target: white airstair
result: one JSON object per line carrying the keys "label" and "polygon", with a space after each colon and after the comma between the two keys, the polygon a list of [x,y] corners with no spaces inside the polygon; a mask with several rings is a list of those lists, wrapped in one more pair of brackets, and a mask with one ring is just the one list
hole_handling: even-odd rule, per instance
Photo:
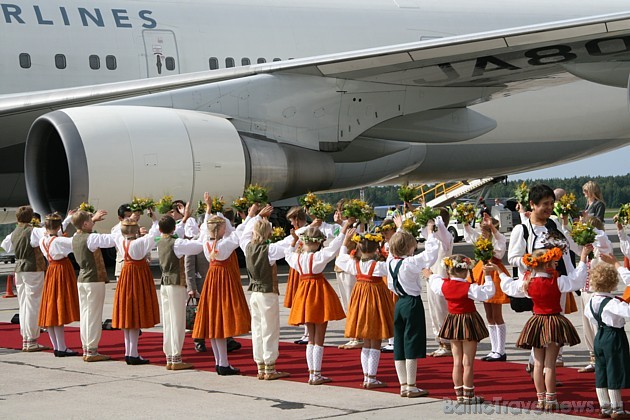
{"label": "white airstair", "polygon": [[[434,207],[441,207],[450,204],[460,198],[473,193],[487,186],[503,181],[507,177],[491,177],[476,179],[466,180],[454,183],[441,183],[429,187],[422,185],[418,187],[420,193],[416,198],[421,202],[425,202],[427,206]],[[428,196],[435,197],[427,202]]]}

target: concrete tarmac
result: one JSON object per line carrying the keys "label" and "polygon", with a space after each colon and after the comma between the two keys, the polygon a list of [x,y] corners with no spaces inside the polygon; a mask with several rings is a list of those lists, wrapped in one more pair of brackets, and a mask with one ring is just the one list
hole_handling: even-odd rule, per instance
{"label": "concrete tarmac", "polygon": [[[286,381],[259,381],[253,377],[238,376],[222,377],[213,372],[191,370],[187,371],[166,371],[162,363],[130,368],[122,362],[84,363],[80,357],[56,358],[50,353],[28,353],[0,348],[0,419],[119,419],[218,418],[222,419],[255,418],[317,419],[343,417],[353,419],[376,418],[380,419],[411,418],[447,419],[459,415],[464,418],[477,417],[492,419],[515,415],[525,419],[540,418],[541,414],[485,404],[481,413],[454,413],[450,402],[432,398],[405,399],[393,394],[330,386],[318,386]],[[505,306],[504,317],[508,326],[507,349],[510,362],[526,363],[529,352],[515,349],[514,344],[528,315],[515,313]],[[588,361],[588,352],[584,343],[565,350],[565,366],[581,367]],[[281,341],[293,341],[301,336],[303,328],[287,327],[288,310],[281,306]],[[338,345],[348,341],[343,337],[344,321],[329,323],[326,345]],[[8,322],[18,310],[18,299],[0,299],[0,322]],[[107,285],[104,318],[111,318],[115,282]],[[12,272],[12,265],[0,264],[0,292],[4,291],[6,273]],[[279,275],[282,303],[287,276],[287,266],[281,265]],[[581,312],[567,316],[581,334],[582,329]],[[429,353],[436,348],[430,325],[427,325]],[[478,358],[489,351],[489,339],[479,345]],[[337,286],[331,265],[325,274],[337,291]],[[470,253],[470,245],[456,244],[455,252]],[[567,418],[567,414],[545,414],[544,418]],[[40,342],[49,344],[47,335],[43,333]],[[611,238],[615,242],[617,237],[609,225]],[[242,270],[243,285],[247,284],[246,273]],[[421,383],[422,365],[419,361],[419,378]],[[161,324],[150,330],[161,332]],[[614,243],[615,253],[619,255],[618,244]],[[483,316],[483,307],[479,303],[478,310]],[[160,281],[155,269],[156,286]],[[593,381],[589,374],[584,380]],[[562,388],[558,394],[562,402]],[[332,371],[326,373],[335,378]],[[450,376],[443,381],[451,382]]]}

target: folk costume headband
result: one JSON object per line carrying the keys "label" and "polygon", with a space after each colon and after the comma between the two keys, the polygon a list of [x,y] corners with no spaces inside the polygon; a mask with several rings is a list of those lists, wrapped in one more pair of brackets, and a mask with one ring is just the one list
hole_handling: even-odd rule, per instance
{"label": "folk costume headband", "polygon": [[379,233],[365,233],[363,234],[356,234],[352,237],[352,241],[356,243],[359,243],[365,240],[372,242],[374,242],[379,243],[383,241],[383,236]]}
{"label": "folk costume headband", "polygon": [[445,257],[442,261],[443,265],[448,269],[468,270],[472,270],[474,266],[473,262],[470,258],[466,257],[461,258],[455,257],[456,258],[450,257]]}
{"label": "folk costume headband", "polygon": [[533,268],[539,265],[547,263],[551,261],[558,261],[562,258],[563,254],[562,248],[555,247],[548,250],[542,255],[535,257],[531,254],[525,254],[522,258],[523,264],[528,267],[532,267]]}

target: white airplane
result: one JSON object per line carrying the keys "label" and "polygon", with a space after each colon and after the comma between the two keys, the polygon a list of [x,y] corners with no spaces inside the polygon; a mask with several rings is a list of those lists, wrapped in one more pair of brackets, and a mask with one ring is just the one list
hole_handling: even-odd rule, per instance
{"label": "white airplane", "polygon": [[576,159],[626,145],[630,138],[630,120],[627,97],[630,49],[630,8],[626,0],[441,0],[229,0],[154,0],[36,1],[18,0],[0,3],[0,207],[16,207],[28,201],[42,214],[74,208],[84,201],[111,211],[136,195],[158,198],[165,194],[196,201],[204,191],[230,199],[239,195],[248,183],[266,185],[273,200],[311,191],[349,188],[373,183],[475,178],[509,174]]}

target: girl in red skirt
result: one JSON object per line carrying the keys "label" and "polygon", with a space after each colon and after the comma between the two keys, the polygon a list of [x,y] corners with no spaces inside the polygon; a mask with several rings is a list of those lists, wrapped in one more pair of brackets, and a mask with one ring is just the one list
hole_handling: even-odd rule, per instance
{"label": "girl in red skirt", "polygon": [[159,309],[154,279],[149,266],[148,260],[151,250],[155,245],[155,239],[160,235],[156,213],[149,209],[149,215],[153,221],[152,227],[146,236],[140,237],[140,230],[137,221],[128,218],[121,221],[121,231],[115,234],[116,248],[124,258],[124,262],[115,292],[112,322],[112,327],[122,329],[124,334],[125,348],[125,360],[128,365],[139,365],[148,364],[149,360],[141,357],[138,352],[138,339],[141,328],[151,328],[160,322]]}
{"label": "girl in red skirt", "polygon": [[588,270],[586,265],[587,257],[593,249],[592,244],[582,248],[580,263],[571,274],[559,276],[556,270],[557,262],[562,258],[563,252],[561,248],[539,249],[530,254],[525,254],[522,259],[523,264],[528,267],[523,279],[515,280],[504,273],[500,273],[502,290],[510,296],[519,297],[529,296],[533,301],[533,315],[526,323],[515,345],[521,348],[534,349],[534,360],[533,377],[537,395],[537,408],[550,410],[559,408],[556,393],[556,358],[561,347],[567,344],[571,346],[581,343],[578,334],[571,322],[561,314],[562,310],[560,303],[562,294],[584,288]]}
{"label": "girl in red skirt", "polygon": [[308,330],[308,343],[306,349],[306,357],[309,374],[309,384],[318,385],[332,381],[331,379],[320,375],[324,349],[323,345],[328,321],[344,319],[345,315],[338,296],[323,274],[327,264],[334,259],[343,242],[349,224],[347,220],[342,229],[342,234],[338,235],[326,248],[321,247],[326,238],[319,229],[312,227],[307,228],[300,236],[301,247],[296,248],[298,238],[293,230],[292,234],[294,239],[291,247],[287,249],[285,259],[291,268],[297,270],[300,276],[300,281],[294,297],[288,321],[290,325],[300,325],[305,324]]}
{"label": "girl in red skirt", "polygon": [[[204,253],[209,262],[209,268],[204,283],[199,302],[192,335],[194,339],[210,339],[216,364],[216,370],[219,375],[223,376],[240,374],[240,370],[231,366],[228,359],[227,344],[227,338],[249,333],[250,329],[251,319],[250,313],[241,283],[240,272],[236,272],[232,255],[239,245],[240,230],[234,230],[227,219],[219,215],[213,215],[207,221],[207,239],[204,244]],[[210,199],[209,193],[204,193],[204,200],[208,204]],[[208,216],[212,206],[207,204]]]}
{"label": "girl in red skirt", "polygon": [[65,342],[64,325],[72,322],[79,321],[80,316],[76,275],[68,256],[72,251],[72,238],[58,237],[57,233],[61,227],[62,219],[57,213],[46,216],[45,223],[46,235],[40,239],[40,247],[44,256],[49,261],[49,267],[46,271],[38,324],[47,329],[56,357],[78,356],[78,352],[68,349]]}
{"label": "girl in red skirt", "polygon": [[[299,274],[296,269],[290,268],[289,271],[284,301],[284,307],[288,308],[292,307],[293,300],[299,284]],[[292,207],[287,213],[286,217],[290,222],[293,228],[298,234],[302,232],[306,226],[307,222],[305,209],[301,207]],[[302,337],[294,342],[296,344],[308,344],[308,332],[305,324],[304,326],[304,332]]]}
{"label": "girl in red skirt", "polygon": [[[361,363],[364,376],[362,387],[366,389],[380,388],[388,386],[376,378],[381,351],[381,341],[394,336],[393,316],[394,311],[392,295],[382,277],[387,277],[387,264],[383,261],[377,261],[379,248],[383,238],[381,234],[366,233],[362,235],[356,234],[354,230],[350,230],[346,235],[344,244],[336,261],[336,265],[343,270],[356,276],[357,282],[352,291],[344,335],[348,337],[362,337],[364,342],[361,354]],[[357,243],[360,259],[355,259],[348,254],[347,247],[351,241]]]}
{"label": "girl in red skirt", "polygon": [[[507,358],[505,350],[506,338],[506,326],[502,314],[502,306],[510,302],[509,298],[500,288],[500,278],[497,271],[492,271],[492,278],[495,285],[495,295],[490,299],[483,303],[486,316],[491,344],[491,350],[489,354],[482,358],[482,360],[489,361],[505,361]],[[498,231],[499,222],[484,212],[484,216],[481,226],[481,233],[477,232],[467,223],[464,224],[464,238],[466,242],[474,244],[480,237],[492,241],[493,251],[493,255],[491,262],[497,266],[502,273],[509,274],[502,262],[502,259],[507,249],[505,236]],[[483,261],[479,261],[473,268],[471,278],[474,283],[481,285],[484,283]]]}
{"label": "girl in red skirt", "polygon": [[495,268],[491,265],[483,268],[486,273],[484,285],[469,283],[466,279],[473,266],[472,261],[464,255],[452,255],[443,259],[449,278],[442,279],[440,275],[434,274],[430,276],[430,287],[437,296],[444,296],[448,306],[448,314],[439,333],[440,338],[450,340],[453,354],[453,370],[452,374],[457,401],[467,404],[477,404],[483,402],[483,398],[474,394],[474,363],[478,342],[489,336],[486,326],[475,307],[475,301],[485,301],[493,297],[495,292],[495,286],[489,274]]}

